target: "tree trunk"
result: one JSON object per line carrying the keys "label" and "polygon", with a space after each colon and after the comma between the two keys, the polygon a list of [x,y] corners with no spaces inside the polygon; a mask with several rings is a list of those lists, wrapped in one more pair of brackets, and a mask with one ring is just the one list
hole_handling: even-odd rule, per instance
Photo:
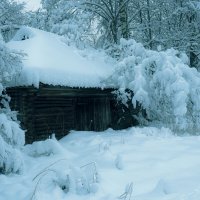
{"label": "tree trunk", "polygon": [[151,25],[152,27],[151,22],[150,7],[150,0],[147,0],[147,18],[148,26],[147,24],[148,28],[148,38],[149,36],[148,40],[150,49],[154,48],[153,47],[152,34],[152,32]]}
{"label": "tree trunk", "polygon": [[128,39],[129,37],[129,31],[128,20],[128,16],[127,9],[128,3],[125,3],[125,0],[119,0],[119,20],[120,30],[121,34],[120,34],[122,38]]}

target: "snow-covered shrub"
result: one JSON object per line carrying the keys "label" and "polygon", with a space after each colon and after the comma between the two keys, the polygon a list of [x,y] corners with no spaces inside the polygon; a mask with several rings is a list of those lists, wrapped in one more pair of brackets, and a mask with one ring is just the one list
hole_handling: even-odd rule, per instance
{"label": "snow-covered shrub", "polygon": [[5,174],[10,173],[20,173],[23,168],[23,160],[20,152],[20,148],[25,144],[25,138],[24,131],[20,128],[19,123],[16,118],[16,112],[12,112],[9,107],[9,103],[10,99],[5,93],[5,89],[16,77],[19,73],[21,69],[22,65],[20,57],[17,53],[7,48],[2,40],[0,42],[0,97],[1,101],[0,108],[0,172]]}
{"label": "snow-covered shrub", "polygon": [[[5,107],[0,109],[0,173],[5,173],[3,174],[12,173],[19,173],[22,171],[23,167],[23,159],[21,155],[20,148],[24,145],[25,141],[25,136],[24,131],[20,128],[19,124],[16,120],[16,113],[11,111],[8,107],[4,106],[2,107]],[[4,105],[5,105],[4,101],[0,102]]]}
{"label": "snow-covered shrub", "polygon": [[75,193],[81,195],[85,194],[93,193],[97,192],[98,188],[99,179],[97,170],[96,165],[95,163],[89,163],[83,166],[79,167],[75,167],[73,166],[69,168],[66,168],[66,165],[62,166],[61,167],[61,163],[68,161],[67,159],[61,159],[51,164],[45,168],[34,177],[32,181],[36,183],[34,189],[33,193],[31,195],[31,199],[37,199],[37,194],[40,194],[42,189],[42,191],[46,191],[54,189],[58,189],[63,192],[66,193],[70,192],[71,193]]}
{"label": "snow-covered shrub", "polygon": [[98,189],[99,177],[99,175],[95,163],[89,163],[79,168],[75,167],[72,167],[70,175],[71,179],[71,187],[74,188],[76,193],[81,195],[84,194],[92,193],[96,193]]}
{"label": "snow-covered shrub", "polygon": [[64,150],[61,145],[60,145],[56,139],[48,139],[44,141],[33,142],[33,144],[25,146],[24,151],[29,155],[35,157],[42,156],[46,156],[58,154],[63,152]]}
{"label": "snow-covered shrub", "polygon": [[57,169],[51,168],[55,165],[59,163],[59,161],[63,161],[64,160],[59,160],[43,170],[38,174],[34,177],[32,181],[36,183],[33,191],[30,195],[30,200],[37,199],[41,196],[41,193],[45,191],[47,193],[51,192],[52,194],[52,190],[56,190],[58,189],[63,192],[66,193],[68,193],[70,188],[70,181],[69,177],[68,172]]}
{"label": "snow-covered shrub", "polygon": [[[122,39],[118,49],[120,53],[118,57],[119,64],[115,72],[106,82],[107,85],[114,86],[119,88],[118,93],[123,102],[127,102],[127,100],[131,100],[134,107],[139,103],[146,111],[147,117],[150,121],[158,121],[176,130],[199,130],[200,126],[200,73],[194,68],[190,68],[188,65],[188,57],[184,54],[172,49],[162,52],[153,51],[145,49],[141,44],[137,43],[133,40],[128,40]],[[126,89],[128,89],[134,93],[130,96]]]}

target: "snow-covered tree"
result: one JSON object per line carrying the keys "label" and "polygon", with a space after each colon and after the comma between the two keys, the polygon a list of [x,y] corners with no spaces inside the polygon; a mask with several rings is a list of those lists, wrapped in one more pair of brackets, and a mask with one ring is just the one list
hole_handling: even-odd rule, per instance
{"label": "snow-covered tree", "polygon": [[[147,119],[154,122],[157,121],[171,128],[178,130],[200,130],[200,124],[200,75],[195,68],[191,68],[188,66],[189,60],[186,54],[180,53],[173,49],[159,52],[145,49],[140,43],[137,43],[133,40],[125,40],[123,39],[118,47],[119,56],[118,57],[119,63],[115,73],[108,79],[107,84],[110,86],[119,86],[118,94],[124,104],[129,100],[130,100],[135,108],[139,103],[146,111]],[[127,92],[128,88],[131,92]]]}
{"label": "snow-covered tree", "polygon": [[[177,23],[175,31],[176,29],[178,34],[178,42],[176,43],[177,39],[173,38],[174,39],[172,43],[173,45],[173,43],[176,45],[177,49],[187,52],[188,55],[190,59],[190,65],[194,67],[199,68],[200,62],[199,56],[200,54],[200,50],[199,52],[200,46],[200,1],[190,1],[182,0],[177,2],[177,5],[179,2],[178,10],[176,10],[175,17],[171,19],[172,23],[174,19],[179,22]],[[171,33],[172,37],[173,33]],[[176,33],[175,38],[177,35]]]}
{"label": "snow-covered tree", "polygon": [[86,9],[87,9],[91,12],[98,17],[100,28],[101,26],[103,32],[102,36],[104,36],[104,40],[108,40],[110,42],[115,44],[119,43],[120,38],[123,38],[128,39],[129,37],[129,28],[128,9],[130,0],[112,0],[108,1],[102,0],[89,0],[84,3],[86,5]]}
{"label": "snow-covered tree", "polygon": [[89,43],[94,43],[93,40],[93,34],[94,34],[91,30],[92,25],[93,27],[92,21],[92,17],[91,13],[90,13],[83,9],[83,8],[82,4],[84,0],[80,1],[70,0],[43,0],[42,3],[41,1],[43,10],[40,12],[43,17],[44,25],[43,24],[44,30],[45,30],[64,36],[66,42],[70,44],[72,43],[78,45],[76,46],[81,47]]}
{"label": "snow-covered tree", "polygon": [[0,31],[6,41],[10,39],[10,35],[12,35],[16,28],[17,29],[21,25],[24,23],[24,14],[23,10],[24,8],[24,4],[22,3],[18,3],[17,1],[11,0],[1,0],[0,5]]}
{"label": "snow-covered tree", "polygon": [[200,10],[200,1],[198,0],[193,1],[183,0],[176,0],[178,1],[170,0],[167,1],[163,0],[159,0],[155,1],[149,0],[134,0],[136,7],[134,5],[132,11],[134,18],[129,26],[131,27],[131,37],[145,45],[145,47],[156,50],[159,47],[165,50],[172,47],[180,51],[185,51],[190,59],[190,65],[198,68],[199,57],[198,59],[200,40],[199,36],[200,30],[199,16]]}
{"label": "snow-covered tree", "polygon": [[141,43],[147,48],[154,50],[161,49],[165,50],[172,47],[180,51],[186,52],[190,60],[190,66],[194,66],[198,68],[199,64],[199,50],[200,40],[199,36],[200,30],[199,16],[200,10],[200,1],[198,0],[193,1],[181,0],[173,1],[175,0],[159,0],[155,1],[151,0],[82,0],[78,1],[72,0],[42,0],[42,9],[32,13],[29,21],[31,25],[65,36],[66,42],[75,44],[78,46],[85,46],[85,44],[89,44],[99,48],[106,47],[118,44],[121,38],[129,39],[132,38]]}
{"label": "snow-covered tree", "polygon": [[39,9],[35,11],[30,11],[25,13],[25,19],[24,24],[31,27],[37,28],[42,30],[46,30],[45,27],[46,27],[45,25],[46,15],[46,11],[42,10],[43,9]]}
{"label": "snow-covered tree", "polygon": [[21,128],[16,118],[16,113],[11,111],[9,105],[10,98],[6,94],[6,87],[9,86],[9,83],[15,80],[15,79],[20,72],[22,65],[20,55],[13,51],[7,48],[5,44],[1,38],[0,43],[0,97],[1,101],[0,108],[0,172],[5,174],[13,172],[14,173],[18,173],[22,171],[23,165],[23,161],[22,157],[20,153],[20,148],[24,145],[25,141],[25,137],[24,132]]}

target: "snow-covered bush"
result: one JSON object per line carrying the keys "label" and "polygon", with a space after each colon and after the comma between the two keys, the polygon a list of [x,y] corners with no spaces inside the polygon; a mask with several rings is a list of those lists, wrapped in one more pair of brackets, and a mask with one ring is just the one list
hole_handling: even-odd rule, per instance
{"label": "snow-covered bush", "polygon": [[68,193],[70,188],[70,181],[69,177],[68,172],[58,169],[50,168],[59,163],[59,161],[63,161],[64,160],[59,160],[43,170],[38,174],[34,177],[32,181],[36,183],[33,191],[30,195],[30,198],[31,200],[38,199],[42,192],[49,193],[50,191],[51,195],[53,193],[53,189],[58,190],[56,189],[60,190],[60,192]]}
{"label": "snow-covered bush", "polygon": [[70,181],[72,185],[71,187],[74,188],[76,193],[80,195],[84,194],[95,193],[97,192],[98,188],[99,179],[99,175],[97,170],[96,165],[93,161],[92,163],[89,163],[79,168],[75,167],[72,167],[71,169],[70,178],[71,176],[71,181]]}
{"label": "snow-covered bush", "polygon": [[24,132],[20,127],[18,122],[16,118],[16,113],[11,111],[9,107],[9,103],[10,99],[5,93],[6,88],[16,77],[19,73],[21,69],[22,65],[20,57],[17,53],[7,48],[2,39],[0,42],[0,97],[1,101],[0,108],[0,173],[4,173],[4,174],[13,172],[14,173],[19,173],[23,168],[23,160],[19,150],[24,145],[25,141],[25,137]]}
{"label": "snow-covered bush", "polygon": [[[190,68],[188,65],[188,59],[186,55],[175,50],[171,49],[162,52],[147,50],[139,43],[137,43],[133,40],[126,40],[122,39],[120,44],[117,48],[118,56],[117,58],[119,62],[118,66],[115,72],[106,82],[107,85],[114,86],[119,88],[118,93],[121,99],[124,103],[128,100],[131,100],[135,108],[138,103],[146,110],[147,118],[151,121],[158,121],[166,125],[171,128],[178,130],[199,130],[200,126],[200,73],[194,68]],[[133,96],[127,93],[127,89],[133,92]]]}
{"label": "snow-covered bush", "polygon": [[[20,148],[24,145],[25,141],[25,136],[24,131],[20,128],[19,124],[16,120],[16,113],[11,111],[8,107],[4,106],[5,107],[0,109],[0,173],[6,174],[9,173],[19,173],[22,171],[23,167],[23,159],[21,155]],[[2,99],[2,105],[6,105]]]}
{"label": "snow-covered bush", "polygon": [[35,176],[32,181],[36,183],[33,193],[31,195],[31,199],[37,199],[37,195],[41,193],[41,190],[46,192],[50,189],[52,193],[53,188],[55,190],[59,188],[59,190],[65,193],[69,193],[67,192],[74,193],[80,195],[86,195],[90,193],[96,193],[98,189],[99,178],[96,166],[97,165],[93,162],[80,167],[76,167],[72,166],[70,168],[66,168],[66,165],[62,166],[64,162],[68,162],[68,159],[61,159],[51,164],[44,169]]}

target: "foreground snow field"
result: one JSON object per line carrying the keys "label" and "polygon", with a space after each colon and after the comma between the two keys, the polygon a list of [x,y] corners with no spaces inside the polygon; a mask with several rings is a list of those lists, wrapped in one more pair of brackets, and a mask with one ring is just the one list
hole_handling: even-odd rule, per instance
{"label": "foreground snow field", "polygon": [[176,136],[169,130],[164,128],[160,129],[154,128],[132,128],[127,130],[117,131],[109,130],[100,133],[88,132],[77,132],[73,131],[67,136],[58,142],[54,139],[43,142],[37,142],[32,145],[28,145],[24,148],[25,166],[23,174],[19,175],[0,176],[0,200],[65,200],[114,200],[119,199],[130,200],[200,200],[200,136]]}

